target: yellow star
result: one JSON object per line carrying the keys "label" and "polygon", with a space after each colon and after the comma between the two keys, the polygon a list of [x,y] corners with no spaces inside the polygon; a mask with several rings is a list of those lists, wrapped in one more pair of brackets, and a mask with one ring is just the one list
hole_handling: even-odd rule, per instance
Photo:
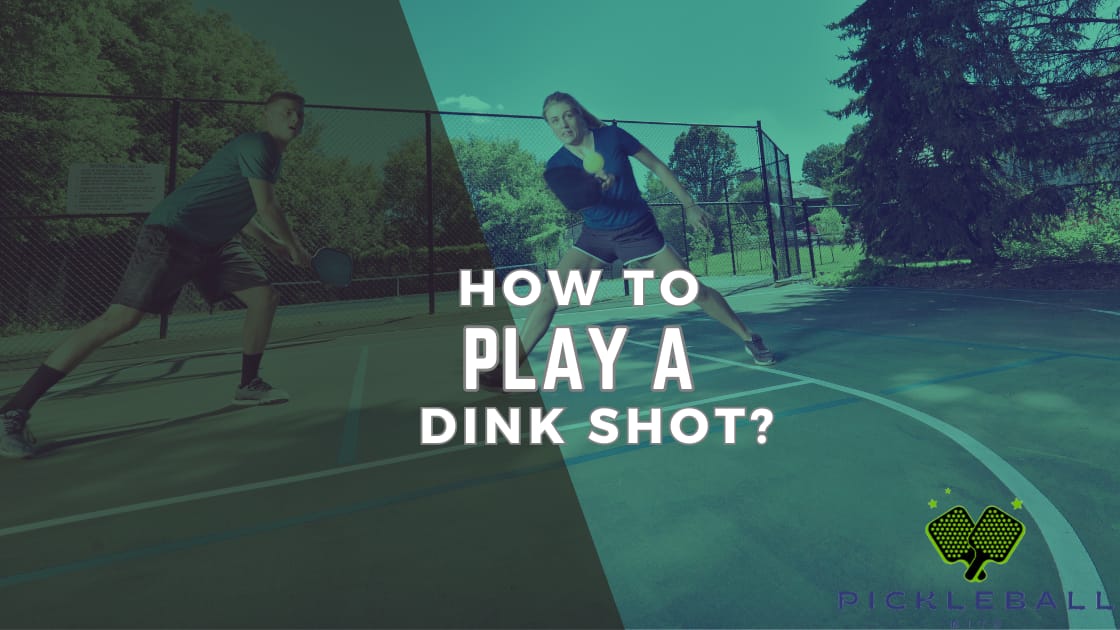
{"label": "yellow star", "polygon": [[928,504],[931,509],[933,509],[937,507],[937,501],[932,499],[931,499]]}
{"label": "yellow star", "polygon": [[951,494],[951,488],[945,488],[945,494],[947,495]]}
{"label": "yellow star", "polygon": [[1022,509],[1023,502],[1017,497],[1012,501],[1013,510],[1014,508],[1015,510]]}

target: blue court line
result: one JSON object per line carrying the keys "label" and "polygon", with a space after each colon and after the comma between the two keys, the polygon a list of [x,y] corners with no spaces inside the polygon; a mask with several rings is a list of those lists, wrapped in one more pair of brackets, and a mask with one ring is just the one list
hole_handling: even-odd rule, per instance
{"label": "blue court line", "polygon": [[337,461],[341,466],[353,463],[356,458],[357,436],[363,397],[363,391],[366,378],[366,372],[368,353],[368,346],[363,346],[355,372],[347,414],[344,421],[343,436]]}
{"label": "blue court line", "polygon": [[925,380],[910,384],[881,390],[877,393],[881,395],[888,395],[912,390],[931,385],[960,380],[1007,371],[1072,356],[1067,354],[1054,354],[1056,355],[1043,356],[1002,365],[948,376]]}
{"label": "blue court line", "polygon": [[[0,588],[114,564],[246,537],[349,515],[450,492],[526,476],[560,467],[570,467],[659,445],[648,441],[635,444],[626,444],[548,464],[531,466],[427,488],[257,525],[203,535],[137,549],[109,554],[0,578]],[[975,377],[979,375],[1011,370],[1059,358],[1061,356],[1047,356],[921,382],[881,391],[908,390],[932,384]],[[862,398],[846,397],[781,411],[775,410],[775,417],[785,418],[862,402]],[[660,446],[675,444],[671,436],[665,436]],[[736,420],[736,426],[751,424],[748,418]]]}

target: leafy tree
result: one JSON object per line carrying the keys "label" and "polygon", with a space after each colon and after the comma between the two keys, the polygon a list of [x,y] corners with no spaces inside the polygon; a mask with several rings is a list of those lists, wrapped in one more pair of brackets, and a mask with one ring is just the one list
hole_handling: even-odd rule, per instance
{"label": "leafy tree", "polygon": [[295,228],[309,248],[329,246],[342,248],[355,256],[358,273],[378,273],[378,268],[363,269],[362,261],[379,256],[389,244],[383,216],[375,212],[381,181],[381,174],[373,165],[353,163],[347,158],[326,155],[319,149],[323,125],[307,125],[303,134],[285,153],[281,184],[277,188],[277,198],[289,213]]}
{"label": "leafy tree", "polygon": [[[377,198],[376,211],[384,216],[389,237],[394,241],[412,248],[428,247],[428,213],[426,145],[424,136],[418,136],[405,141],[387,158],[383,167],[383,185]],[[479,244],[483,242],[468,192],[465,187],[451,142],[444,134],[433,133],[432,145],[433,209],[434,241],[439,246]]]}
{"label": "leafy tree", "polygon": [[[741,168],[736,143],[726,131],[717,127],[693,126],[677,137],[668,161],[668,165],[692,196],[699,202],[729,201],[730,194],[735,190],[735,180]],[[711,247],[713,253],[725,251],[728,243],[726,220],[726,209],[709,206],[707,210],[719,219],[713,225]],[[701,249],[708,247],[708,241],[698,242]],[[676,201],[669,194],[669,201]]]}
{"label": "leafy tree", "polygon": [[[173,116],[170,98],[235,100],[251,104],[184,102],[180,108],[177,182],[181,183],[236,134],[260,128],[258,103],[273,90],[294,88],[267,47],[238,29],[227,14],[195,11],[190,0],[93,0],[81,3],[24,0],[0,4],[0,83],[6,90],[95,95],[99,98],[11,95],[0,97],[0,167],[0,216],[55,214],[65,211],[67,174],[72,163],[168,163]],[[50,269],[32,269],[0,287],[0,327],[13,311],[8,305],[44,304],[33,284],[43,278],[54,287],[58,311],[83,318],[103,307],[106,295],[114,287],[137,223],[133,219],[34,221],[20,229],[3,231],[0,268],[15,268],[17,261],[49,261]],[[292,205],[296,225],[325,241],[350,247],[358,254],[387,241],[384,227],[370,211],[380,183],[373,167],[331,157],[321,150],[316,126],[309,124],[305,135],[285,156],[286,166],[278,193],[284,203]],[[37,316],[26,312],[12,316],[27,322]],[[89,269],[106,269],[104,274],[90,274]]]}
{"label": "leafy tree", "polygon": [[843,219],[837,209],[831,208],[825,208],[819,212],[809,217],[810,222],[816,230],[822,241],[831,243],[838,241],[843,236],[845,228]]}
{"label": "leafy tree", "polygon": [[456,139],[453,143],[461,175],[496,265],[518,265],[533,262],[547,264],[555,261],[567,231],[567,225],[577,219],[563,207],[547,188],[541,175],[544,167],[531,153],[522,149],[516,140],[489,140],[471,136],[466,139]]}
{"label": "leafy tree", "polygon": [[851,213],[870,254],[889,256],[965,256],[982,263],[995,261],[1001,240],[1038,230],[1066,205],[1054,186],[1054,175],[1075,167],[1086,157],[1085,127],[1101,128],[1088,117],[1078,117],[1070,106],[1117,94],[1117,77],[1098,77],[1100,66],[1071,48],[1087,25],[1104,23],[1090,16],[1102,3],[1095,0],[1046,1],[941,0],[919,3],[903,0],[868,0],[832,28],[860,42],[849,56],[855,65],[834,83],[854,89],[859,96],[835,115],[865,114],[869,122],[850,136],[841,177],[861,204]]}
{"label": "leafy tree", "polygon": [[714,127],[692,126],[675,140],[673,149],[670,155],[668,165],[695,198],[703,202],[724,199],[724,184],[732,174],[740,170],[740,165],[735,142],[724,130]]}
{"label": "leafy tree", "polygon": [[803,182],[826,189],[839,170],[839,163],[843,145],[835,143],[829,143],[821,145],[807,153],[803,161],[802,172]]}
{"label": "leafy tree", "polygon": [[1000,156],[1016,149],[1037,153],[1039,146],[1050,146],[1052,125],[1034,114],[1034,97],[1013,87],[1018,78],[1006,44],[984,29],[979,11],[982,0],[914,2],[904,0],[867,0],[845,19],[831,27],[862,41],[850,57],[856,64],[835,83],[852,88],[861,95],[837,114],[864,113],[870,121],[855,142],[863,147],[862,159],[853,164],[846,175],[860,193],[862,206],[852,211],[870,255],[942,256],[963,255],[979,261],[994,261],[998,234],[1031,217],[1018,204],[1022,193],[1003,175]]}
{"label": "leafy tree", "polygon": [[1015,167],[1041,173],[1045,178],[1062,183],[1092,181],[1096,179],[1115,179],[1120,165],[1120,90],[1120,9],[1113,0],[1013,0],[985,3],[982,8],[988,28],[1007,41],[1013,58],[1025,75],[1021,87],[1039,97],[1044,105],[1043,113],[1059,125],[1061,133],[1086,149],[1080,160],[1059,159],[1034,163],[1019,159]]}

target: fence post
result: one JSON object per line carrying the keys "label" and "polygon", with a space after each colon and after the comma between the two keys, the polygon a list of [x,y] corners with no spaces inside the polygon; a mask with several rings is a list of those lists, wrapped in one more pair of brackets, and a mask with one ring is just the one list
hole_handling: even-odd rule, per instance
{"label": "fence post", "polygon": [[690,258],[691,250],[688,238],[689,239],[687,218],[685,206],[681,205],[681,219],[682,225],[683,245],[685,249],[684,258],[686,269],[691,272],[691,262]]}
{"label": "fence post", "polygon": [[434,232],[434,205],[433,182],[432,140],[431,121],[431,112],[427,111],[425,115],[426,174],[426,198],[428,225],[428,276],[429,298],[429,314],[435,314],[435,289],[434,256],[435,239]]}
{"label": "fence post", "polygon": [[[783,247],[786,266],[787,277],[793,276],[794,272],[789,251],[790,247],[788,230],[785,219],[786,209],[784,202],[784,192],[782,187],[781,164],[778,148],[775,144],[773,148],[775,163],[776,182],[778,186],[779,220],[781,224],[782,234],[781,240]],[[800,265],[798,265],[798,272],[800,272]],[[796,234],[795,236],[795,247],[796,245]]]}
{"label": "fence post", "polygon": [[[172,104],[172,112],[170,130],[169,166],[167,180],[165,188],[167,196],[176,189],[177,177],[177,156],[180,139],[179,137],[181,110],[181,101],[175,100]],[[160,316],[160,327],[159,338],[164,340],[167,336],[169,325],[169,313],[163,312]]]}
{"label": "fence post", "polygon": [[725,212],[727,221],[729,250],[730,251],[732,267],[732,276],[737,275],[737,265],[735,249],[735,243],[729,197],[728,188],[727,177],[724,177],[723,183],[725,203]]}
{"label": "fence post", "polygon": [[777,262],[772,211],[770,207],[770,198],[767,174],[766,169],[766,159],[764,147],[764,137],[761,120],[757,120],[757,130],[760,160],[760,174],[762,177],[764,201],[767,218],[767,224],[771,255],[772,267],[772,273],[775,283],[779,280],[779,272]]}
{"label": "fence post", "polygon": [[813,248],[812,226],[809,220],[808,207],[808,200],[806,197],[802,202],[802,206],[807,242],[811,271],[811,277],[816,278],[815,258]]}

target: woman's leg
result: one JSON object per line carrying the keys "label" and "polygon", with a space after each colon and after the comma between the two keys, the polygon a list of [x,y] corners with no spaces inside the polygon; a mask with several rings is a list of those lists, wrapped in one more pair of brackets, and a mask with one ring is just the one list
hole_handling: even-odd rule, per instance
{"label": "woman's leg", "polygon": [[[533,350],[549,329],[558,306],[553,290],[546,286],[533,306],[520,334],[520,346],[518,356],[518,365],[524,363]],[[584,275],[595,269],[603,268],[604,263],[580,250],[572,248],[562,258],[556,269],[562,282],[571,271],[578,271]],[[479,376],[483,386],[491,390],[502,387],[502,366],[499,362],[498,367]]]}
{"label": "woman's leg", "polygon": [[[695,302],[707,314],[725,326],[743,341],[747,350],[758,364],[767,365],[774,362],[772,353],[765,345],[761,336],[751,330],[738,316],[719,292],[698,281],[699,289]],[[660,278],[673,271],[687,270],[685,264],[671,247],[667,246],[655,255],[640,262],[643,267],[653,270],[656,276]]]}
{"label": "woman's leg", "polygon": [[[752,332],[734,312],[721,294],[698,280],[699,290],[695,302],[704,312],[724,325],[742,340],[746,341],[750,340]],[[640,262],[645,268],[653,270],[658,278],[662,278],[670,272],[687,269],[684,263],[672,248],[667,247],[658,253]]]}
{"label": "woman's leg", "polygon": [[[519,360],[523,362],[532,351],[551,326],[553,318],[558,306],[554,292],[550,289],[541,291],[541,297],[534,305],[526,321],[520,336],[522,348]],[[572,248],[561,260],[556,270],[562,281],[566,278],[571,271],[579,271],[582,276],[595,269],[599,269],[605,266],[602,262],[579,250]]]}

